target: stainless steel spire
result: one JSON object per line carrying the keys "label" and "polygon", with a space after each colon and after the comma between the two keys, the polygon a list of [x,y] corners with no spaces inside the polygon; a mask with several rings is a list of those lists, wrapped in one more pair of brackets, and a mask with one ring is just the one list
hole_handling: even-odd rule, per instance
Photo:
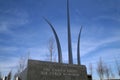
{"label": "stainless steel spire", "polygon": [[67,19],[68,31],[68,52],[69,60],[69,64],[73,64],[72,49],[71,41],[71,37],[70,26],[70,20],[69,7],[69,0],[67,0]]}
{"label": "stainless steel spire", "polygon": [[78,40],[77,49],[77,59],[78,65],[81,65],[80,56],[80,40],[82,28],[82,27],[81,25],[80,31],[78,36]]}
{"label": "stainless steel spire", "polygon": [[58,52],[58,62],[61,63],[62,63],[62,55],[61,46],[59,40],[59,39],[55,30],[53,26],[48,20],[44,18],[45,20],[50,26],[54,34],[56,40]]}

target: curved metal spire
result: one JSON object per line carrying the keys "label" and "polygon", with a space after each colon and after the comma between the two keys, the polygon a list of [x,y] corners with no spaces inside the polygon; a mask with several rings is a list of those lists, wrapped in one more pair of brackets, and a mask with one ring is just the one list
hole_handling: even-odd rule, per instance
{"label": "curved metal spire", "polygon": [[67,0],[67,18],[68,30],[68,52],[69,60],[69,64],[73,64],[73,60],[72,51],[71,38],[70,25],[70,20],[69,7],[69,0]]}
{"label": "curved metal spire", "polygon": [[80,56],[80,40],[82,28],[82,27],[81,25],[80,31],[78,36],[78,40],[77,49],[77,59],[78,65],[81,65]]}
{"label": "curved metal spire", "polygon": [[62,63],[62,55],[61,46],[59,40],[59,39],[55,30],[52,24],[45,18],[44,17],[45,20],[50,26],[54,34],[56,40],[58,52],[58,62],[61,63]]}

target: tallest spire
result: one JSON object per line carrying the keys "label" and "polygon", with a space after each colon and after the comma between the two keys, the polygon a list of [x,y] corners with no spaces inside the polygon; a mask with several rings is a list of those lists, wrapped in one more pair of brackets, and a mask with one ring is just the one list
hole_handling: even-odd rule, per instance
{"label": "tallest spire", "polygon": [[68,31],[68,52],[69,60],[69,64],[73,64],[72,49],[71,41],[71,37],[70,26],[70,20],[69,7],[69,0],[67,0],[67,19]]}

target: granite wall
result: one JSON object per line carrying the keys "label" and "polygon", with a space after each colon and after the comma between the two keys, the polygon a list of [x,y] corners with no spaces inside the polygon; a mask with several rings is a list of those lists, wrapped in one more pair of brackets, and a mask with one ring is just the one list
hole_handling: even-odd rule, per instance
{"label": "granite wall", "polygon": [[87,74],[86,67],[83,65],[78,65],[68,64],[64,64],[49,62],[42,61],[32,60],[28,60],[28,65],[27,70],[28,68],[27,73],[27,80],[87,80]]}

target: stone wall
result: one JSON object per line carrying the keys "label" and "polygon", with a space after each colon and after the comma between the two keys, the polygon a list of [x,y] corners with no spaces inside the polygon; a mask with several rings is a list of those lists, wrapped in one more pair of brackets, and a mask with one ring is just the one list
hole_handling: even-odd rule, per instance
{"label": "stone wall", "polygon": [[27,76],[27,80],[87,80],[87,74],[86,67],[83,65],[78,65],[64,64],[49,62],[41,61],[33,60],[29,60],[28,63],[28,69]]}
{"label": "stone wall", "polygon": [[22,80],[27,80],[27,70],[29,69],[25,68],[21,73],[16,76],[18,77]]}

